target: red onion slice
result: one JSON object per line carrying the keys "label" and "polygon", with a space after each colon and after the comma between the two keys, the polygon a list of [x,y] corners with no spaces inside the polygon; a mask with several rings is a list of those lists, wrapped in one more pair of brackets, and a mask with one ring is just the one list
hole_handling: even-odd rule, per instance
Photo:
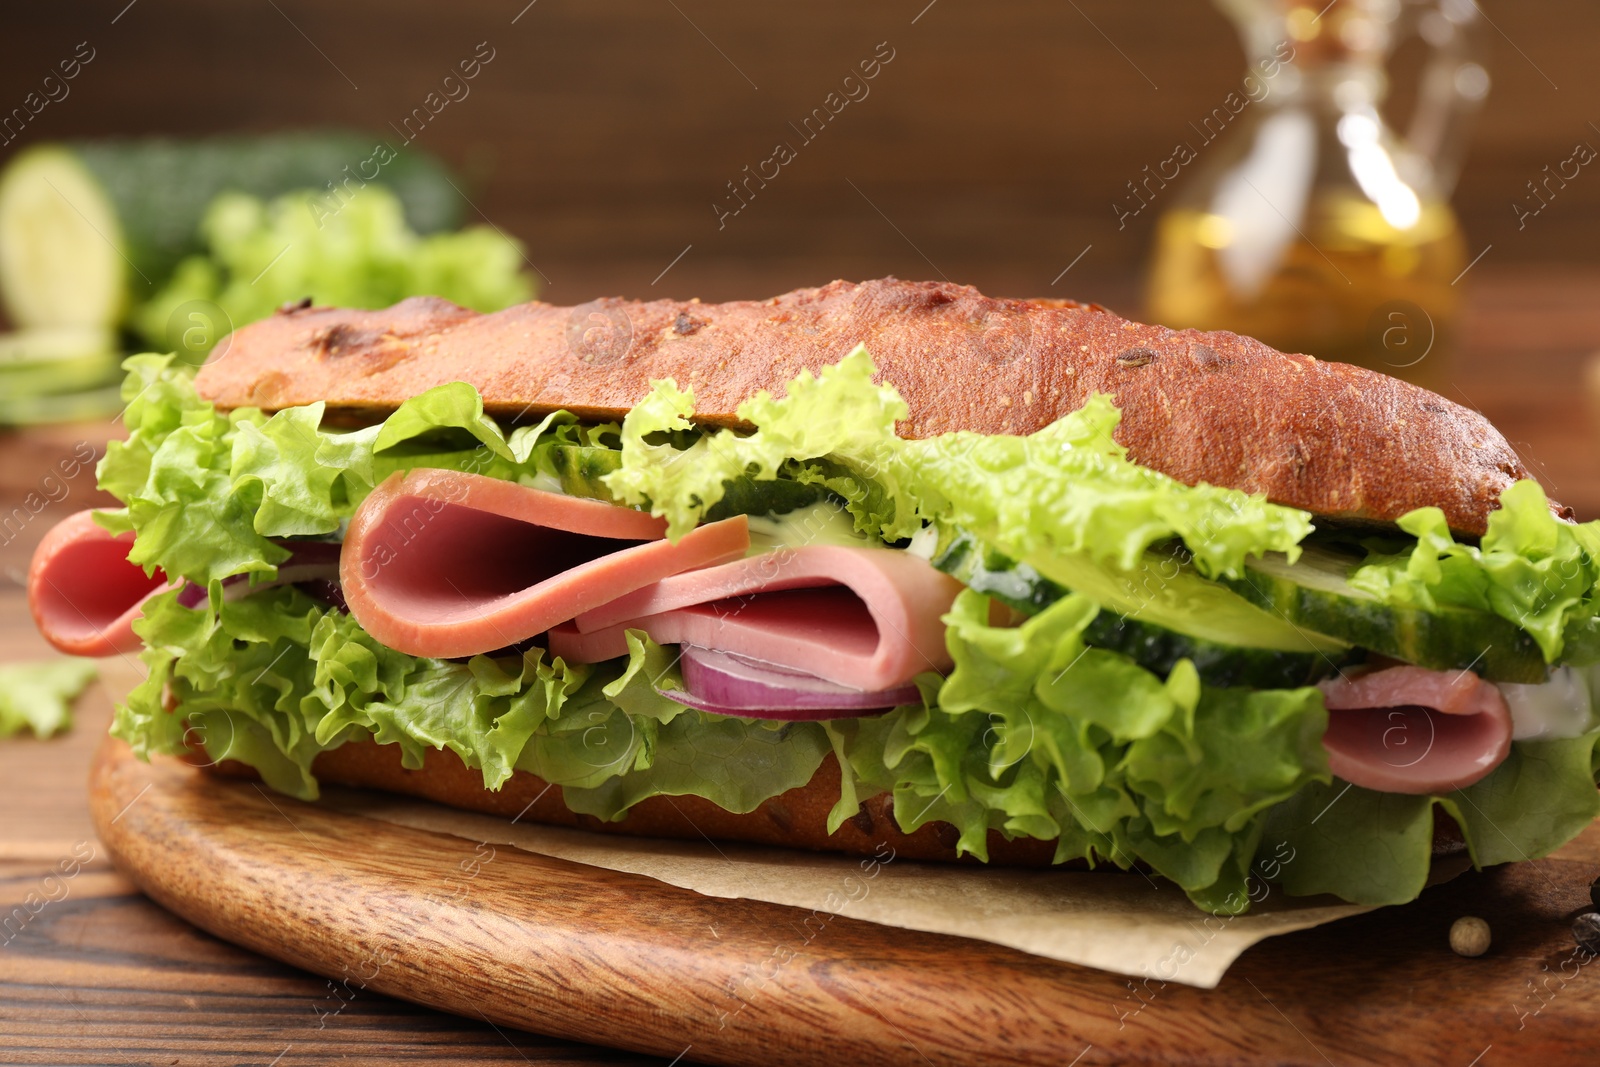
{"label": "red onion slice", "polygon": [[[294,554],[278,566],[278,576],[270,581],[251,585],[249,574],[238,574],[222,579],[222,600],[233,600],[283,585],[293,585],[302,582],[327,582],[337,589],[339,584],[339,550],[343,546],[331,541],[297,541],[283,546]],[[189,582],[178,593],[178,603],[187,608],[197,608],[205,602],[205,586]]]}
{"label": "red onion slice", "polygon": [[901,704],[921,702],[920,690],[913,684],[872,692],[850,688],[789,668],[733,654],[686,645],[681,648],[681,667],[686,690],[658,690],[671,699],[706,712],[787,721],[807,721],[854,717],[880,713]]}
{"label": "red onion slice", "polygon": [[338,564],[309,563],[302,564],[292,560],[279,566],[276,579],[252,585],[244,574],[223,581],[223,601],[233,601],[258,592],[284,585],[318,581],[337,581],[339,572]]}
{"label": "red onion slice", "polygon": [[273,542],[291,551],[291,556],[282,566],[292,566],[304,564],[329,564],[338,567],[343,543],[330,541],[308,541]]}

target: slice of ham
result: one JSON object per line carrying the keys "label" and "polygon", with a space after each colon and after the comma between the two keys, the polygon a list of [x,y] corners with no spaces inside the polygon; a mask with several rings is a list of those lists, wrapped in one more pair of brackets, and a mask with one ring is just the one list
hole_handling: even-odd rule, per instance
{"label": "slice of ham", "polygon": [[134,540],[132,533],[113,535],[95,522],[92,509],[70,515],[47,533],[33,555],[27,578],[28,601],[38,629],[50,644],[64,653],[94,657],[137,652],[143,645],[132,628],[146,600],[171,587],[161,572],[151,575],[126,559]]}
{"label": "slice of ham", "polygon": [[941,619],[963,586],[922,559],[893,549],[818,545],[788,549],[673,576],[582,615],[550,632],[550,650],[572,662],[595,662],[627,654],[625,630],[639,628],[660,644],[686,644],[735,654],[802,671],[845,686],[868,691],[891,689],[928,670],[946,671],[951,667]]}
{"label": "slice of ham", "polygon": [[1508,755],[1514,725],[1501,691],[1471,671],[1436,671],[1414,666],[1396,666],[1319,682],[1330,715],[1324,742],[1333,774],[1364,788],[1391,793],[1420,794],[1446,792],[1472,784],[1486,776]]}
{"label": "slice of ham", "polygon": [[576,616],[679,571],[714,564],[743,555],[749,545],[748,522],[741,516],[700,527],[673,545],[664,539],[665,521],[627,507],[538,490],[507,481],[457,471],[421,469],[387,478],[358,508],[349,525],[339,567],[343,593],[351,614],[377,641],[411,655],[446,658],[484,653],[520,643]]}

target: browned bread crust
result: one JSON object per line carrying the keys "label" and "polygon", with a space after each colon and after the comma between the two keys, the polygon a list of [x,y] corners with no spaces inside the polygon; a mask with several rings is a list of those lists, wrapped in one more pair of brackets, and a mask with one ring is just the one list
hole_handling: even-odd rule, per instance
{"label": "browned bread crust", "polygon": [[[654,838],[743,842],[881,858],[887,845],[899,859],[976,862],[971,856],[957,857],[957,828],[945,822],[928,823],[909,835],[901,832],[895,820],[891,795],[883,792],[864,799],[857,814],[830,835],[826,828],[828,814],[839,796],[840,772],[834,756],[827,756],[809,783],[767,800],[747,815],[728,812],[700,796],[652,797],[632,807],[621,821],[609,822],[568,810],[561,789],[528,772],[516,771],[497,793],[484,789],[481,772],[468,767],[455,754],[445,751],[427,753],[424,767],[414,770],[402,766],[400,746],[367,740],[350,742],[316,756],[311,770],[321,783],[373,789],[426,799],[460,809],[512,818],[524,822]],[[1025,838],[1009,839],[992,830],[988,838],[989,863],[1012,868],[1049,866],[1056,842]],[[1434,854],[1451,854],[1465,848],[1459,829],[1441,809],[1435,809]],[[256,778],[254,769],[232,760],[204,764],[205,769],[231,777]],[[1072,861],[1064,867],[1083,868],[1083,861]],[[206,759],[203,752],[195,753],[197,763]]]}
{"label": "browned bread crust", "polygon": [[1509,444],[1484,417],[1419,387],[1362,368],[1281,353],[1249,337],[1134,324],[1092,304],[987,298],[969,286],[893,280],[838,282],[758,302],[598,301],[571,309],[534,302],[484,316],[434,298],[414,298],[382,311],[295,307],[235,332],[197,376],[198,391],[221,406],[275,409],[324,400],[336,416],[370,418],[435,385],[460,379],[476,385],[495,416],[528,417],[564,407],[588,418],[618,419],[661,377],[693,386],[701,422],[737,426],[737,405],[760,389],[777,391],[803,368],[818,370],[862,342],[911,408],[899,432],[913,438],[960,430],[1027,434],[1078,408],[1094,392],[1112,393],[1124,414],[1117,436],[1138,462],[1186,482],[1232,486],[1333,519],[1386,523],[1419,506],[1439,506],[1457,531],[1480,534],[1503,489],[1529,474]]}
{"label": "browned bread crust", "polygon": [[[900,858],[957,862],[957,828],[942,822],[927,823],[912,834],[902,833],[894,819],[892,796],[882,792],[863,801],[857,814],[831,835],[826,830],[827,816],[839,796],[840,774],[835,758],[829,754],[808,783],[766,801],[749,814],[732,813],[699,796],[653,797],[634,805],[620,821],[608,822],[567,809],[561,788],[527,772],[516,771],[498,792],[484,789],[482,775],[448,751],[428,752],[423,769],[404,768],[399,747],[367,740],[349,742],[316,756],[311,770],[320,783],[373,789],[426,799],[460,809],[513,818],[517,821],[655,838],[743,842],[858,855],[882,855],[886,845]],[[1012,840],[991,831],[988,843],[990,863],[1005,866],[1049,866],[1056,843],[1024,838]],[[233,760],[212,763],[199,751],[191,759],[203,769],[226,777],[257,778],[255,769]]]}
{"label": "browned bread crust", "polygon": [[[862,855],[881,854],[885,843],[901,858],[955,862],[957,830],[947,823],[929,823],[911,834],[901,832],[893,816],[893,798],[884,792],[865,800],[856,815],[830,836],[826,828],[828,814],[839,797],[840,773],[836,760],[829,754],[809,783],[767,800],[750,813],[736,815],[699,796],[654,797],[635,804],[620,821],[610,822],[571,812],[564,804],[561,788],[520,770],[497,792],[485,790],[481,772],[466,766],[451,752],[428,753],[424,768],[410,771],[401,765],[399,746],[351,742],[317,756],[312,770],[321,782],[363,787],[420,797],[460,808],[545,824],[648,837],[743,842]],[[992,831],[989,840],[990,861],[1004,866],[1043,866],[1051,862],[1055,843],[1022,838],[1009,841]]]}

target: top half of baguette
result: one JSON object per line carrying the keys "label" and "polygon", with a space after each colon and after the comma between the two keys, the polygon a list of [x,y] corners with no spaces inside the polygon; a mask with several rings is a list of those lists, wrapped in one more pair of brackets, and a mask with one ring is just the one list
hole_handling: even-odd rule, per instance
{"label": "top half of baguette", "polygon": [[1096,391],[1112,394],[1124,415],[1116,436],[1138,462],[1186,482],[1235,487],[1336,520],[1386,524],[1415,507],[1437,505],[1457,532],[1481,534],[1502,490],[1528,473],[1510,445],[1483,416],[1421,388],[1359,367],[1284,354],[1246,336],[1138,325],[1096,306],[1066,301],[992,299],[965,285],[887,279],[798,290],[769,300],[723,303],[603,300],[570,308],[536,302],[482,315],[434,298],[414,298],[377,312],[297,306],[235,332],[196,378],[200,394],[223,407],[281,408],[321,401],[344,418],[373,418],[434,385],[463,379],[479,388],[492,415],[526,418],[564,407],[585,418],[618,419],[662,377],[693,388],[700,422],[738,427],[738,404],[763,388],[777,393],[804,367],[816,371],[863,343],[910,407],[900,434],[922,438],[951,430],[1027,434],[1078,408]]}

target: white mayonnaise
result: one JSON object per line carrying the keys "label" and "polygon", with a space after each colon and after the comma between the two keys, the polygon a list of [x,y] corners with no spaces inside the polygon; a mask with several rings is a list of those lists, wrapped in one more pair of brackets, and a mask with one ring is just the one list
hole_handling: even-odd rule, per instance
{"label": "white mayonnaise", "polygon": [[854,520],[844,508],[830,501],[823,500],[811,505],[780,514],[748,517],[751,544],[748,555],[757,555],[783,548],[795,548],[811,545],[836,545],[852,547],[885,547],[880,540],[857,532],[854,527]]}
{"label": "white mayonnaise", "polygon": [[518,483],[527,487],[542,491],[565,495],[565,490],[559,479],[554,474],[540,470],[531,475],[523,474],[518,479]]}
{"label": "white mayonnaise", "polygon": [[1552,740],[1576,738],[1596,727],[1594,689],[1600,682],[1600,668],[1557,667],[1553,669],[1548,680],[1541,684],[1495,683],[1506,700],[1512,718],[1514,740]]}

